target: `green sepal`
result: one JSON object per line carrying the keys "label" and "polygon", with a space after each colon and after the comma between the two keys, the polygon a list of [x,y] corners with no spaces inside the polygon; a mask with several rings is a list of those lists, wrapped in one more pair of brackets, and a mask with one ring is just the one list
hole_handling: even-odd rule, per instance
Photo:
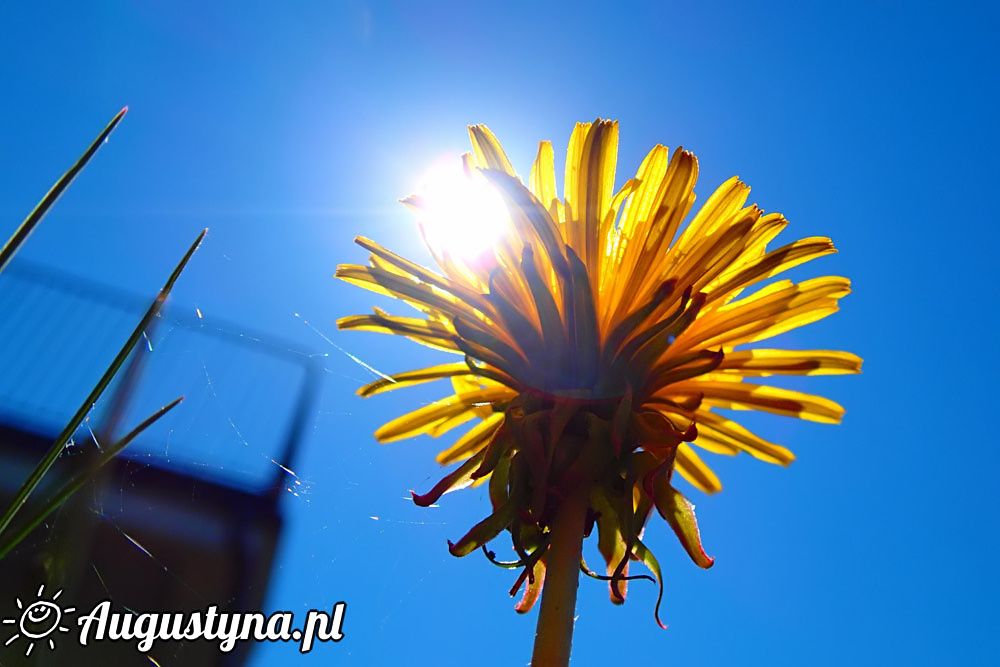
{"label": "green sepal", "polygon": [[484,545],[495,537],[507,527],[516,515],[516,500],[512,498],[498,510],[477,524],[456,543],[448,542],[449,550],[451,554],[457,557],[463,557]]}
{"label": "green sepal", "polygon": [[[546,568],[544,559],[539,557],[526,565],[523,575],[527,577],[527,584],[521,599],[517,603],[514,608],[517,613],[524,614],[531,610],[541,594],[545,576]],[[520,577],[513,591],[515,592],[520,586]]]}
{"label": "green sepal", "polygon": [[[564,401],[556,401],[550,412],[549,433],[550,442],[555,444],[560,442],[566,427],[580,409],[579,405],[572,402]],[[550,451],[554,451],[555,447],[554,445]]]}
{"label": "green sepal", "polygon": [[646,480],[655,475],[657,470],[662,468],[663,463],[648,451],[637,451],[632,456],[632,466],[635,472],[633,488],[639,489],[638,500],[635,504],[635,532],[637,537],[641,534],[653,509],[653,499],[647,490]]}
{"label": "green sepal", "polygon": [[707,569],[714,564],[714,558],[708,556],[703,549],[693,506],[686,498],[669,483],[665,476],[661,476],[653,480],[654,502],[661,516],[669,523],[692,560],[700,567]]}
{"label": "green sepal", "polygon": [[509,499],[508,485],[510,476],[511,456],[500,456],[489,480],[488,489],[490,499],[494,512],[503,506]]}
{"label": "green sepal", "polygon": [[[521,419],[514,420],[517,429],[516,436],[521,454],[526,457],[531,477],[530,503],[528,507],[531,517],[537,520],[543,516],[547,499],[550,458],[546,449],[544,431],[548,414],[543,412],[530,415]],[[553,447],[556,443],[550,443],[549,447]]]}
{"label": "green sepal", "polygon": [[505,419],[484,449],[484,456],[480,467],[471,473],[472,479],[478,479],[492,472],[496,467],[501,457],[509,448],[513,441],[508,423],[509,419]]}
{"label": "green sepal", "polygon": [[[623,602],[625,596],[623,591],[619,591],[619,584],[627,573],[629,561],[638,538],[638,531],[636,525],[635,507],[633,497],[633,487],[638,477],[637,472],[634,465],[629,465],[626,470],[623,489],[619,502],[619,529],[624,539],[626,555],[619,562],[614,572],[610,583],[613,596],[619,596]],[[640,531],[643,525],[639,523]]]}
{"label": "green sepal", "polygon": [[[584,559],[581,559],[581,564],[580,569],[583,574],[591,578],[602,581],[610,581],[612,577],[605,575],[601,575],[591,570]],[[646,580],[654,583],[658,583],[653,576],[644,574],[639,574],[637,575],[632,575],[622,578],[623,581]]]}
{"label": "green sepal", "polygon": [[623,447],[626,441],[632,412],[632,394],[631,389],[628,389],[623,397],[619,402],[612,420],[611,437],[614,453],[616,458],[620,458]]}
{"label": "green sepal", "polygon": [[[606,563],[606,570],[609,576],[609,581],[623,558],[627,558],[625,542],[622,538],[618,513],[615,507],[616,503],[607,496],[607,489],[603,486],[596,486],[591,490],[590,501],[591,506],[597,513],[596,523],[598,530],[598,548]],[[611,602],[615,604],[623,604],[627,586],[623,586],[619,592],[609,583],[609,593]]]}
{"label": "green sepal", "polygon": [[659,615],[659,611],[662,600],[664,590],[662,573],[659,563],[652,553],[640,540],[636,539],[633,551],[634,555],[652,572],[657,582],[659,590],[656,604],[654,610],[654,617],[658,625],[663,629],[667,629],[668,626],[661,621]]}
{"label": "green sepal", "polygon": [[590,412],[584,412],[583,415],[588,424],[588,435],[587,440],[566,436],[560,439],[560,451],[555,454],[556,466],[560,473],[556,482],[559,492],[566,496],[582,486],[591,484],[600,476],[601,472],[614,467],[614,457],[612,449],[608,445],[610,438],[610,424]]}

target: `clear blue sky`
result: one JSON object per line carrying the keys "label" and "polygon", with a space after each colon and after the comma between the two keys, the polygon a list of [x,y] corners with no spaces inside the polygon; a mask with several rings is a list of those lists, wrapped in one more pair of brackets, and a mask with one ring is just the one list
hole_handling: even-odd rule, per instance
{"label": "clear blue sky", "polygon": [[123,125],[26,246],[23,256],[144,295],[154,290],[200,228],[212,230],[174,295],[174,305],[290,339],[300,350],[326,353],[323,393],[296,469],[309,493],[284,498],[287,522],[267,606],[300,612],[346,600],[345,640],[300,658],[291,646],[258,647],[255,664],[525,664],[536,618],[516,616],[506,592],[514,577],[475,556],[455,560],[445,547],[487,510],[480,490],[445,496],[439,508],[418,509],[405,499],[409,488],[426,489],[440,476],[431,439],[377,446],[370,433],[387,418],[447,393],[443,386],[360,401],[353,393],[369,374],[301,322],[303,317],[338,346],[388,372],[441,360],[431,351],[368,333],[336,333],[336,318],[371,309],[372,296],[333,279],[336,264],[366,259],[351,239],[363,233],[409,256],[424,258],[411,216],[396,200],[412,191],[422,170],[443,154],[466,151],[466,124],[489,124],[524,177],[539,139],[553,139],[560,164],[573,122],[602,116],[621,120],[620,184],[654,143],[685,146],[700,157],[699,200],[734,173],[753,186],[751,200],[792,220],[782,239],[829,234],[841,251],[796,275],[847,274],[855,286],[838,315],[784,338],[786,347],[849,349],[865,358],[864,375],[809,379],[808,387],[845,405],[845,424],[833,428],[770,416],[752,421],[753,429],[792,448],[800,457],[787,471],[749,459],[712,457],[726,490],[711,499],[694,495],[706,548],[718,561],[707,573],[691,564],[664,523],[654,518],[646,534],[665,569],[664,632],[651,619],[656,587],[637,581],[624,608],[611,607],[603,583],[582,581],[574,664],[599,664],[636,657],[642,664],[761,665],[987,664],[996,662],[997,551],[995,475],[1000,458],[988,414],[996,408],[989,340],[997,325],[996,226],[998,10],[992,3],[742,2],[585,3],[559,7],[545,3],[194,3],[190,2],[8,3],[0,8],[0,233],[5,236],[119,107],[131,106]]}

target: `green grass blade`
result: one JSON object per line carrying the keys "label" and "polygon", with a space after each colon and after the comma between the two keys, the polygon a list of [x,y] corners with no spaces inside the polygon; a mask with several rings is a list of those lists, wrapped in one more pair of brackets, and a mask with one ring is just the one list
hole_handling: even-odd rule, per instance
{"label": "green grass blade", "polygon": [[90,160],[127,112],[129,107],[125,107],[112,119],[97,138],[71,168],[58,180],[29,214],[10,238],[0,250],[0,271],[1,273],[20,247],[28,238],[38,223],[62,193]]}
{"label": "green grass blade", "polygon": [[184,397],[179,397],[150,416],[120,440],[104,450],[91,462],[67,481],[59,489],[45,504],[40,507],[14,531],[7,532],[0,539],[0,559],[2,559],[55,510],[99,472],[101,468],[118,454],[140,434],[182,401]]}
{"label": "green grass blade", "polygon": [[204,229],[200,234],[176,267],[140,322],[105,373],[45,455],[24,483],[0,520],[0,536],[4,532],[14,517],[51,467],[69,440],[80,425],[140,339],[152,320],[156,316],[178,277],[208,231]]}

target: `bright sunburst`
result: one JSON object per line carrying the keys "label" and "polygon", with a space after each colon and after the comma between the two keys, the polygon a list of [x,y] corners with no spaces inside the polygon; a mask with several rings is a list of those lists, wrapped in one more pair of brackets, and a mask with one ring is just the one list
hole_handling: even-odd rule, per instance
{"label": "bright sunburst", "polygon": [[437,254],[448,254],[467,262],[474,261],[488,251],[505,232],[508,225],[507,209],[500,194],[477,171],[464,168],[462,162],[455,158],[442,158],[433,165],[421,179],[417,192],[421,202],[418,219],[428,243]]}

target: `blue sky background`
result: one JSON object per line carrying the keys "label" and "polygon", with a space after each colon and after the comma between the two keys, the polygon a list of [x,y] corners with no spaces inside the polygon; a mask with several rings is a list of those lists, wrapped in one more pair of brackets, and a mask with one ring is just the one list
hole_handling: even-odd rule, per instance
{"label": "blue sky background", "polygon": [[[700,665],[984,664],[996,662],[997,451],[990,413],[996,408],[990,342],[997,321],[996,224],[998,11],[994,3],[675,2],[536,6],[532,3],[207,3],[206,2],[7,3],[0,7],[0,233],[8,233],[121,105],[131,106],[123,125],[24,248],[23,257],[142,295],[152,294],[202,226],[212,230],[172,297],[173,307],[282,337],[304,353],[325,354],[323,391],[295,470],[308,490],[283,499],[286,522],[267,607],[303,612],[346,600],[345,639],[302,658],[291,645],[257,646],[254,664],[527,664],[536,616],[518,617],[506,592],[514,577],[475,556],[455,560],[445,547],[487,512],[485,493],[475,490],[445,496],[439,508],[417,509],[406,499],[408,488],[427,490],[441,474],[432,456],[443,444],[425,438],[378,447],[370,433],[387,419],[448,392],[435,386],[360,401],[353,391],[371,376],[341,349],[389,373],[441,361],[434,351],[371,334],[335,331],[336,318],[370,310],[374,297],[333,279],[336,264],[366,261],[351,239],[362,233],[410,257],[426,259],[410,214],[397,202],[440,155],[468,151],[467,123],[489,124],[524,178],[539,140],[553,139],[560,171],[572,123],[602,116],[621,120],[618,184],[630,176],[652,144],[684,145],[700,158],[699,202],[732,173],[752,185],[751,200],[792,220],[781,240],[828,234],[841,253],[812,263],[794,275],[847,274],[855,287],[837,315],[778,340],[784,347],[849,349],[865,358],[864,375],[811,378],[803,385],[846,406],[844,425],[824,426],[772,416],[746,419],[752,430],[791,447],[800,457],[787,471],[748,458],[711,457],[726,489],[710,499],[693,491],[706,548],[718,561],[707,573],[690,563],[666,525],[654,518],[646,535],[665,570],[664,633],[652,621],[655,586],[637,581],[624,608],[611,607],[603,583],[582,581],[573,662],[582,666],[626,659]],[[224,387],[208,412],[227,419]],[[58,343],[55,332],[39,337],[37,354]],[[173,428],[197,442],[180,413]],[[178,410],[196,410],[206,394]]]}

